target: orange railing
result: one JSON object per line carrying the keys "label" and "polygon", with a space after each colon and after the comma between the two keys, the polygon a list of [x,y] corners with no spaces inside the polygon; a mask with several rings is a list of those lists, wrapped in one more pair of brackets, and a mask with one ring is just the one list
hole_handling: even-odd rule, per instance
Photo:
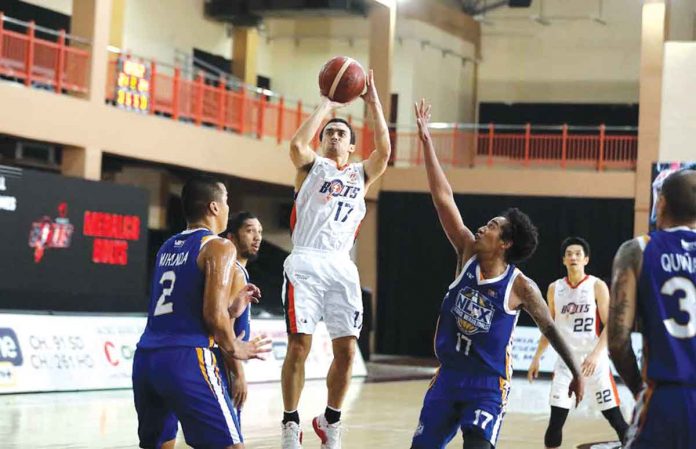
{"label": "orange railing", "polygon": [[[434,124],[431,132],[439,159],[445,166],[468,167],[479,165],[556,166],[561,168],[634,169],[637,155],[637,138],[635,128],[548,126]],[[262,139],[274,139],[278,144],[289,140],[311,109],[300,101],[291,101],[272,92],[201,72],[195,75],[183,73],[180,68],[119,54],[112,58],[107,83],[107,100],[115,103],[117,67],[119,63],[132,58],[149,67],[150,75],[148,113],[160,115],[222,130],[228,130]],[[394,151],[392,163],[397,166],[423,165],[423,149],[413,126],[391,125],[391,135]],[[363,121],[347,116],[356,133],[356,147],[363,150],[356,158],[365,158],[372,149],[372,128]],[[316,149],[319,143],[316,136],[312,144]]]}
{"label": "orange railing", "polygon": [[[76,48],[70,45],[76,43],[89,44],[78,37],[68,35],[64,30],[56,31],[36,26],[34,22],[24,22],[6,17],[0,11],[0,76],[21,80],[26,86],[39,85],[48,87],[59,93],[64,92],[87,92],[87,78],[90,53],[80,48]],[[37,30],[55,37],[55,41],[37,38],[35,34]],[[10,30],[7,26],[23,30],[24,32]]]}
{"label": "orange railing", "polygon": [[635,169],[638,144],[636,129],[631,127],[609,127],[602,125],[595,127],[567,126],[533,126],[529,124],[522,126],[503,126],[490,124],[486,126],[481,126],[477,135],[477,160],[489,166],[502,163],[530,166],[554,165],[560,167],[592,168],[600,171],[606,169]]}
{"label": "orange railing", "polygon": [[[446,166],[469,167],[478,165],[552,166],[563,168],[618,169],[635,169],[637,154],[637,137],[635,128],[551,126],[532,126],[445,124],[434,124],[431,132],[440,161]],[[179,68],[134,57],[149,69],[146,103],[138,102],[144,112],[262,139],[272,139],[279,143],[287,141],[308,115],[312,107],[269,91],[246,85],[226,77],[186,73]],[[84,92],[88,90],[89,51],[70,46],[78,42],[83,49],[90,43],[72,36],[6,17],[0,11],[0,76],[20,80],[28,86],[47,86],[58,92]],[[423,149],[413,126],[391,125],[390,130],[393,147],[392,163],[396,166],[415,166],[423,164]],[[117,98],[117,66],[133,57],[121,53],[111,53],[106,88],[106,100],[116,105],[123,105]],[[347,116],[356,133],[356,146],[361,152],[356,158],[365,158],[372,149],[372,131],[370,125],[362,120]],[[36,30],[56,37],[55,41],[37,38]],[[5,24],[14,28],[23,27],[24,33],[8,29]],[[312,144],[316,149],[319,143],[316,136]]]}

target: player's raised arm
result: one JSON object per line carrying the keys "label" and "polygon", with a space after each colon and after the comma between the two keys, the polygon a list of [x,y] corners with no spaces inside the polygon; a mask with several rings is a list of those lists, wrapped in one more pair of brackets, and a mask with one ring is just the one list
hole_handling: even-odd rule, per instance
{"label": "player's raised arm", "polygon": [[342,107],[343,104],[332,101],[326,97],[322,96],[320,104],[318,105],[295,133],[290,142],[290,157],[295,167],[300,171],[305,173],[309,171],[316,157],[316,154],[309,145],[321,126],[324,119],[330,114],[332,110]]}
{"label": "player's raised arm", "polygon": [[610,356],[618,372],[635,397],[640,393],[643,384],[636,357],[631,344],[631,333],[634,323],[636,311],[636,303],[637,281],[642,259],[642,252],[637,240],[633,239],[624,243],[618,250],[613,263],[608,325],[607,326]]}
{"label": "player's raised arm", "polygon": [[541,332],[568,367],[573,375],[573,379],[570,384],[569,389],[569,393],[575,393],[577,404],[582,400],[584,391],[584,385],[578,364],[573,356],[570,348],[561,336],[553,320],[546,304],[537,285],[530,279],[523,275],[519,275],[515,280],[513,286],[513,292],[520,302],[521,306],[534,320]]}
{"label": "player's raised arm", "polygon": [[203,248],[199,257],[199,265],[204,272],[205,282],[203,297],[203,319],[208,329],[219,346],[225,357],[243,360],[255,358],[262,358],[261,354],[270,351],[268,347],[269,341],[263,337],[259,337],[249,342],[243,342],[240,336],[235,337],[230,321],[230,315],[228,311],[230,286],[233,279],[233,269],[236,258],[236,250],[233,244],[225,239],[213,239]]}
{"label": "player's raised arm", "polygon": [[374,82],[373,70],[370,70],[367,79],[367,91],[362,97],[367,106],[374,121],[374,142],[375,148],[368,158],[363,164],[366,176],[366,190],[380,176],[384,173],[387,167],[391,151],[391,145],[388,128]]}
{"label": "player's raised arm", "polygon": [[474,235],[464,224],[460,213],[455,203],[452,189],[437,159],[428,127],[430,116],[431,106],[426,104],[422,99],[419,104],[415,104],[415,112],[419,135],[424,147],[425,162],[430,192],[442,226],[449,240],[454,247],[461,259],[468,259],[473,249]]}

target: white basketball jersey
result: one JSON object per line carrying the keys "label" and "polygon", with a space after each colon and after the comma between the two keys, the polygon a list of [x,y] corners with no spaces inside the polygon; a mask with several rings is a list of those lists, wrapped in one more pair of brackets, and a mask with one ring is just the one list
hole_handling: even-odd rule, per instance
{"label": "white basketball jersey", "polygon": [[596,345],[599,337],[599,318],[595,295],[595,284],[598,278],[588,275],[574,287],[569,284],[567,278],[559,279],[555,282],[554,302],[555,308],[555,322],[561,334],[575,354],[582,354],[592,351]]}
{"label": "white basketball jersey", "polygon": [[349,252],[353,245],[360,224],[366,213],[365,196],[365,175],[362,163],[351,163],[339,169],[333,160],[317,156],[313,165],[296,196],[291,218],[292,241],[294,246],[334,252]]}

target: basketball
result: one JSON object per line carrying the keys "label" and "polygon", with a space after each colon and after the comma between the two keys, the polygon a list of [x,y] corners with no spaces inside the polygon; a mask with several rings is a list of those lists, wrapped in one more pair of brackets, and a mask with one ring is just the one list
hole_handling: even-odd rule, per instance
{"label": "basketball", "polygon": [[336,102],[343,103],[347,103],[352,101],[359,96],[364,93],[366,86],[366,75],[364,70],[360,64],[355,60],[351,58],[343,56],[336,56],[325,63],[319,74],[319,84],[321,94]]}

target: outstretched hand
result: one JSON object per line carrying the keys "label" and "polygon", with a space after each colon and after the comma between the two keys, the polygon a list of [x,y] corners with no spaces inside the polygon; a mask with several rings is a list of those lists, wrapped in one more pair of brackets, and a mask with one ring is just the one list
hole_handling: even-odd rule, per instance
{"label": "outstretched hand", "polygon": [[366,80],[366,88],[365,93],[361,95],[361,97],[365,103],[375,103],[379,101],[379,99],[374,81],[374,76],[373,71],[374,70],[370,69],[367,75]]}
{"label": "outstretched hand", "polygon": [[251,283],[247,283],[237,295],[237,301],[242,301],[248,304],[253,303],[258,303],[261,297],[261,292],[259,288]]}
{"label": "outstretched hand", "polygon": [[426,103],[423,98],[419,103],[415,103],[414,105],[416,120],[418,127],[419,138],[423,141],[430,140],[430,135],[428,127],[430,121],[431,115],[431,105]]}
{"label": "outstretched hand", "polygon": [[256,359],[265,360],[265,353],[271,352],[271,346],[272,340],[268,339],[265,334],[260,335],[247,342],[248,341],[242,341],[246,331],[242,331],[233,341],[234,352],[231,357],[240,360]]}

